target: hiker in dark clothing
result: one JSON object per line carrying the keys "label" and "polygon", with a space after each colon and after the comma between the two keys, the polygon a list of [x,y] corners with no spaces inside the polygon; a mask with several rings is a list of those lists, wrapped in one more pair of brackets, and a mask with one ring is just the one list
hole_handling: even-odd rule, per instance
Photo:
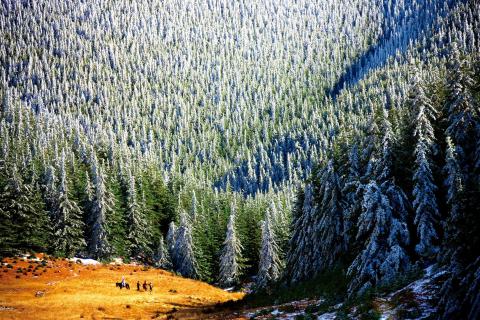
{"label": "hiker in dark clothing", "polygon": [[147,284],[146,279],[143,284],[143,288],[146,293],[147,290]]}
{"label": "hiker in dark clothing", "polygon": [[137,291],[140,291],[140,283],[141,282],[137,281]]}
{"label": "hiker in dark clothing", "polygon": [[151,294],[153,290],[153,286],[152,282],[149,282],[148,286],[149,284],[149,291]]}

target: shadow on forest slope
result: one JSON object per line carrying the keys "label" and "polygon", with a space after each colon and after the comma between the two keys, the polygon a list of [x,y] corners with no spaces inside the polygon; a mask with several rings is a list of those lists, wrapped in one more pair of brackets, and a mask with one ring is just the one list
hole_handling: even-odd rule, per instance
{"label": "shadow on forest slope", "polygon": [[404,10],[395,17],[393,11],[394,6],[399,0],[392,0],[389,7],[384,0],[384,16],[390,17],[384,21],[382,28],[382,33],[376,43],[356,59],[345,71],[327,93],[334,100],[343,88],[349,86],[353,86],[372,70],[385,66],[389,58],[394,56],[398,51],[402,54],[406,52],[410,43],[416,40],[423,34],[427,34],[433,26],[435,27],[434,22],[437,18],[446,16],[454,5],[465,0],[456,1],[452,0],[444,1],[443,7],[435,8],[435,5],[425,8],[427,0],[417,2],[423,3],[414,8],[412,0],[408,9],[416,10],[409,17],[405,17]]}

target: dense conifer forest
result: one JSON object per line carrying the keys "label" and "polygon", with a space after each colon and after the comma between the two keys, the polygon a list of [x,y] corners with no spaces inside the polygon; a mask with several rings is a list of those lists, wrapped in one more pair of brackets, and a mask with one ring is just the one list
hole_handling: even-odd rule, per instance
{"label": "dense conifer forest", "polygon": [[477,319],[480,315],[480,6],[479,1],[390,0],[207,1],[53,0],[6,0],[0,4],[0,256],[9,256],[25,252],[45,252],[64,257],[81,256],[107,261],[115,257],[138,260],[225,287],[237,286],[254,275],[255,289],[261,291],[276,285],[295,286],[329,270],[339,270],[348,283],[345,297],[357,296],[434,264],[449,275],[438,293],[440,319]]}

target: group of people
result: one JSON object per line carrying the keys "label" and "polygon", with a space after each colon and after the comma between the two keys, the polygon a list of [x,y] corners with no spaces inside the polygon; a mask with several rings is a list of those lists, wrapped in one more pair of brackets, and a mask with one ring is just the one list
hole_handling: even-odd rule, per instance
{"label": "group of people", "polygon": [[[153,291],[153,286],[152,282],[149,282],[148,285],[145,279],[142,286],[144,291],[147,291],[147,285],[150,293]],[[140,291],[141,285],[140,286],[140,281],[137,281],[137,291]]]}
{"label": "group of people", "polygon": [[[149,282],[148,285],[146,280],[145,279],[142,286],[140,283],[140,281],[137,281],[137,291],[140,291],[142,287],[144,292],[145,290],[145,293],[148,289],[150,293],[153,291],[153,286],[152,282]],[[125,277],[122,277],[121,285],[121,289],[123,286],[123,288],[127,287],[127,284],[125,280]],[[118,287],[118,284],[117,285]]]}

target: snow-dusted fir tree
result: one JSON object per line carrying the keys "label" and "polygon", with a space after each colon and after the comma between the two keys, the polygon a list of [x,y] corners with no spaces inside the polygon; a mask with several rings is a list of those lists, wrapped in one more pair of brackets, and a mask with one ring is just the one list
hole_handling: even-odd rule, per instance
{"label": "snow-dusted fir tree", "polygon": [[131,256],[137,256],[140,254],[145,254],[149,252],[148,241],[147,237],[148,233],[148,227],[146,219],[137,200],[137,194],[134,176],[129,171],[128,175],[127,204],[126,213],[128,229],[128,233],[127,238],[129,242],[129,249]]}
{"label": "snow-dusted fir tree", "polygon": [[417,72],[412,88],[411,96],[411,104],[414,114],[413,122],[414,126],[414,136],[416,140],[415,152],[415,169],[413,177],[414,185],[413,193],[414,199],[413,204],[415,211],[415,217],[414,221],[419,242],[416,246],[416,252],[420,255],[426,257],[431,257],[438,252],[438,235],[436,229],[436,225],[440,217],[435,193],[437,188],[434,182],[431,167],[431,156],[434,152],[433,148],[435,142],[434,131],[432,124],[436,119],[437,113],[430,100],[426,95],[424,91],[423,85]]}
{"label": "snow-dusted fir tree", "polygon": [[314,269],[317,273],[331,267],[337,262],[339,257],[346,249],[346,239],[344,233],[344,221],[342,209],[340,205],[341,197],[340,180],[334,168],[333,161],[330,160],[318,174],[318,181],[319,185],[317,193],[319,195],[317,213],[317,219],[314,227],[317,238],[315,242],[314,257]]}
{"label": "snow-dusted fir tree", "polygon": [[177,272],[186,277],[193,278],[198,278],[198,268],[194,253],[194,249],[190,222],[185,211],[180,211],[180,224],[176,233],[175,238],[175,248],[174,246],[175,253],[174,266]]}
{"label": "snow-dusted fir tree", "polygon": [[357,144],[354,144],[350,150],[349,154],[348,169],[348,173],[345,179],[342,191],[342,204],[344,219],[344,224],[343,228],[346,243],[348,246],[355,237],[355,226],[361,210],[361,195],[360,188],[361,184],[360,180],[361,176],[361,171],[360,162]]}
{"label": "snow-dusted fir tree", "polygon": [[171,261],[174,267],[176,266],[176,257],[175,244],[176,240],[177,228],[175,224],[175,222],[171,221],[169,225],[169,228],[166,237],[166,244],[168,252],[170,256]]}
{"label": "snow-dusted fir tree", "polygon": [[167,270],[171,270],[173,267],[168,249],[166,244],[162,235],[160,235],[160,237],[157,249],[154,256],[155,264],[158,267]]}
{"label": "snow-dusted fir tree", "polygon": [[[473,95],[472,90],[475,84],[469,62],[465,57],[462,57],[457,44],[453,42],[450,60],[449,72],[447,82],[447,88],[449,99],[446,105],[448,113],[448,127],[445,133],[450,137],[457,147],[464,149],[473,143],[471,136],[474,132],[480,113],[477,103]],[[463,150],[462,152],[470,150]]]}
{"label": "snow-dusted fir tree", "polygon": [[444,223],[445,238],[448,239],[446,248],[440,258],[443,261],[450,261],[458,245],[457,241],[459,229],[458,226],[463,219],[463,211],[462,194],[464,191],[464,185],[462,172],[458,160],[456,148],[449,136],[446,137],[446,156],[444,170],[446,177],[444,184],[447,189],[446,201],[449,207],[449,215]]}
{"label": "snow-dusted fir tree", "polygon": [[374,177],[374,173],[376,166],[376,160],[380,157],[381,143],[381,133],[379,127],[377,123],[377,111],[374,107],[370,114],[367,130],[367,134],[363,146],[363,150],[361,154],[361,161],[366,164],[366,168],[363,173],[361,179],[362,183],[366,184]]}
{"label": "snow-dusted fir tree", "polygon": [[86,245],[83,232],[84,228],[84,224],[82,220],[82,212],[76,202],[70,198],[68,187],[67,174],[65,164],[66,160],[65,152],[63,149],[62,152],[60,162],[60,180],[59,187],[57,192],[58,196],[55,206],[55,211],[53,229],[54,236],[53,245],[55,252],[68,256],[74,255],[77,251]]}
{"label": "snow-dusted fir tree", "polygon": [[58,194],[57,179],[53,165],[49,165],[46,169],[43,175],[42,183],[42,196],[44,200],[46,209],[49,213],[51,219],[53,220],[55,215],[56,208],[56,204],[58,199]]}
{"label": "snow-dusted fir tree", "polygon": [[48,228],[48,218],[39,194],[35,188],[24,181],[16,165],[0,163],[0,181],[3,185],[0,191],[0,247],[5,255],[19,254],[21,250],[45,250],[50,232],[50,228]]}
{"label": "snow-dusted fir tree", "polygon": [[198,213],[198,202],[195,191],[193,191],[191,203],[190,213],[189,217],[192,222],[193,222],[197,219]]}
{"label": "snow-dusted fir tree", "polygon": [[410,269],[410,260],[406,248],[410,242],[410,237],[407,224],[408,212],[408,201],[406,195],[395,183],[392,174],[392,151],[393,137],[386,110],[382,120],[382,130],[384,135],[382,141],[382,154],[375,168],[376,180],[372,180],[364,189],[362,204],[362,211],[357,225],[358,229],[357,240],[363,240],[363,249],[356,257],[349,268],[348,273],[352,278],[349,288],[350,294],[363,292],[370,287],[387,283],[404,272]]}
{"label": "snow-dusted fir tree", "polygon": [[230,215],[225,238],[221,252],[220,261],[219,282],[221,286],[226,287],[238,284],[241,271],[241,267],[240,263],[241,259],[241,253],[242,247],[236,233],[235,228],[236,212],[235,203],[232,203]]}
{"label": "snow-dusted fir tree", "polygon": [[281,274],[282,267],[282,263],[279,257],[279,248],[276,242],[270,215],[266,214],[261,226],[262,234],[259,264],[259,269],[257,274],[256,285],[259,289],[265,288],[279,279]]}
{"label": "snow-dusted fir tree", "polygon": [[111,247],[108,240],[107,221],[107,216],[112,213],[114,197],[106,188],[105,176],[96,157],[92,157],[92,162],[91,160],[94,192],[91,204],[90,213],[88,218],[89,226],[88,253],[95,258],[105,258],[109,256],[111,252]]}
{"label": "snow-dusted fir tree", "polygon": [[289,250],[287,256],[287,277],[291,283],[295,283],[309,278],[314,272],[313,268],[314,262],[313,258],[316,241],[315,223],[317,208],[313,198],[313,187],[310,183],[305,186],[305,191],[301,190],[298,193],[292,216],[292,235],[289,242]]}
{"label": "snow-dusted fir tree", "polygon": [[409,263],[409,258],[404,247],[409,243],[408,231],[406,223],[394,217],[393,208],[387,195],[375,181],[371,181],[366,187],[364,197],[362,203],[362,213],[359,220],[358,229],[357,240],[366,239],[363,250],[355,259],[349,268],[348,273],[352,278],[349,288],[349,293],[361,293],[373,286],[380,285],[392,280],[402,272],[408,269]]}

